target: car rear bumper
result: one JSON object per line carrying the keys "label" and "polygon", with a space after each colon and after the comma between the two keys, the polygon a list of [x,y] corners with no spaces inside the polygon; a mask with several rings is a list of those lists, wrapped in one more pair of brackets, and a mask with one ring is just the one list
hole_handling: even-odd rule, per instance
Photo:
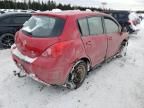
{"label": "car rear bumper", "polygon": [[11,49],[13,59],[16,64],[18,68],[20,68],[19,65],[21,65],[23,69],[26,74],[26,75],[31,77],[35,80],[46,84],[50,84],[63,85],[65,82],[67,78],[68,73],[69,73],[71,68],[69,67],[72,67],[72,64],[70,64],[61,60],[62,59],[50,58],[46,58],[39,56],[41,57],[34,58],[30,58],[26,56],[21,53],[20,52],[17,48],[13,49],[12,47],[12,51]]}

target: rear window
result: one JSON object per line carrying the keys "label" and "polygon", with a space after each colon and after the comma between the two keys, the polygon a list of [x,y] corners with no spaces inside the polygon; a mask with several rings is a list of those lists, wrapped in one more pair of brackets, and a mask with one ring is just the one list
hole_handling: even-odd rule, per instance
{"label": "rear window", "polygon": [[32,16],[28,21],[24,23],[24,25],[22,29],[23,32],[33,36],[34,37],[53,37],[57,36],[61,34],[63,30],[65,21],[64,19],[56,18],[57,17],[42,16]]}

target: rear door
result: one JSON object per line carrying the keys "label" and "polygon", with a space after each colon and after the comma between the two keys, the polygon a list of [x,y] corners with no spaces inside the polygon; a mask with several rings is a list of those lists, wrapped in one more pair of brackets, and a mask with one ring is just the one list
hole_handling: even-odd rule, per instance
{"label": "rear door", "polygon": [[83,44],[85,48],[86,53],[89,57],[91,59],[92,65],[94,61],[93,62],[95,54],[91,52],[94,50],[94,46],[93,48],[94,44],[92,40],[93,40],[93,37],[89,36],[89,31],[88,22],[87,18],[83,18],[78,20],[79,29],[81,33],[81,37]]}
{"label": "rear door", "polygon": [[106,57],[108,58],[116,54],[119,49],[121,42],[120,25],[119,27],[119,25],[115,20],[109,17],[104,17],[104,19],[105,29],[108,41],[108,46],[107,53]]}
{"label": "rear door", "polygon": [[94,63],[95,65],[102,62],[103,61],[104,61],[106,55],[107,45],[107,37],[104,33],[103,25],[102,21],[102,17],[98,16],[94,16],[96,17],[89,17],[88,20],[89,29],[90,33],[90,37],[93,39],[91,40],[93,44],[93,50],[90,52],[94,54]]}
{"label": "rear door", "polygon": [[[84,18],[86,19],[81,19],[80,18],[79,23],[81,30],[82,36],[82,40],[84,44],[87,55],[89,56],[92,62],[93,66],[94,66],[99,63],[103,61],[105,57],[106,53],[107,45],[107,39],[105,35],[103,34],[104,32],[103,28],[102,19],[101,17],[93,16],[92,17]],[[85,26],[82,24],[85,23]],[[86,35],[85,33],[86,31]]]}

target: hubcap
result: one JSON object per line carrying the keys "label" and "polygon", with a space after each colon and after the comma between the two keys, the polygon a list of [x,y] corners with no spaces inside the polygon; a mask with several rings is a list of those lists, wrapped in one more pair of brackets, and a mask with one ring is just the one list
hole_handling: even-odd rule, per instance
{"label": "hubcap", "polygon": [[2,45],[6,47],[12,47],[10,46],[14,43],[14,39],[12,35],[6,35],[2,40]]}
{"label": "hubcap", "polygon": [[80,64],[79,66],[74,69],[72,73],[68,83],[67,82],[67,87],[71,89],[77,88],[81,85],[85,78],[86,73],[86,69],[84,65]]}
{"label": "hubcap", "polygon": [[80,65],[76,70],[74,74],[74,78],[73,81],[75,84],[79,84],[83,81],[85,74],[85,67],[82,65]]}

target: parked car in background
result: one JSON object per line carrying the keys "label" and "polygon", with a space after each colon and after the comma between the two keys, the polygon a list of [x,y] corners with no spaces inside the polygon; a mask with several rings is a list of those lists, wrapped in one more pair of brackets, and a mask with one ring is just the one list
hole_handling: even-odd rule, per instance
{"label": "parked car in background", "polygon": [[21,29],[21,28],[25,22],[26,21],[31,17],[31,14],[25,13],[3,13],[5,14],[1,14],[0,17],[0,46],[5,47],[3,48],[7,48],[11,47],[11,46],[14,42],[14,36],[17,31]]}
{"label": "parked car in background", "polygon": [[15,72],[15,75],[21,76],[21,72],[22,72],[38,81],[42,82],[46,84],[57,85],[64,85],[71,89],[75,89],[81,86],[86,77],[87,73],[96,66],[109,59],[116,55],[120,55],[121,56],[126,54],[126,48],[128,44],[128,34],[124,28],[121,28],[120,24],[112,17],[106,14],[101,13],[97,12],[81,11],[64,11],[60,12],[42,12],[34,14],[24,25],[22,29],[16,33],[15,44],[11,48],[13,59],[16,64],[21,71],[19,72]]}
{"label": "parked car in background", "polygon": [[132,21],[132,22],[135,26],[139,24],[140,24],[141,20],[138,15],[137,13],[133,12],[131,12],[129,16],[130,21]]}
{"label": "parked car in background", "polygon": [[129,33],[133,33],[133,32],[137,31],[136,26],[136,25],[140,23],[140,21],[138,17],[136,17],[136,14],[132,13],[131,13],[128,11],[114,11],[110,13],[120,24],[122,26],[126,27]]}

